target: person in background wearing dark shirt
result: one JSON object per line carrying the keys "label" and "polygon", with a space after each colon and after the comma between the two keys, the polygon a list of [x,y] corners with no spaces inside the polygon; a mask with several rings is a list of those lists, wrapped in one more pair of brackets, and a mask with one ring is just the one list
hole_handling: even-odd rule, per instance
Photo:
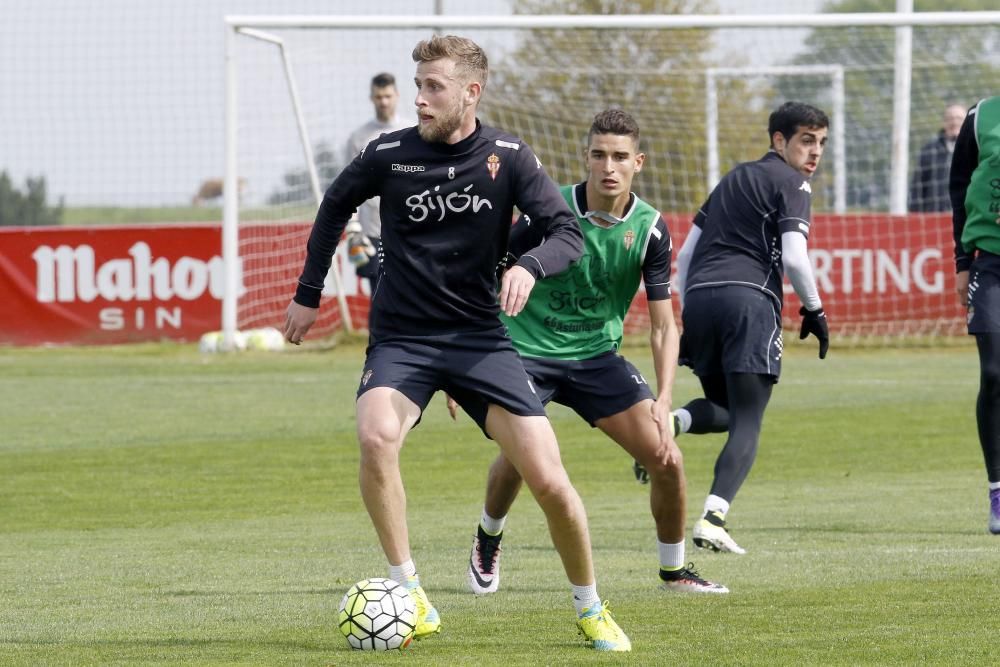
{"label": "person in background wearing dark shirt", "polygon": [[787,275],[802,304],[801,339],[812,333],[819,341],[819,359],[825,358],[829,342],[827,323],[806,248],[811,222],[811,178],[818,166],[827,141],[829,121],[825,112],[806,104],[788,101],[770,115],[768,128],[771,144],[769,152],[758,161],[739,164],[720,181],[694,219],[694,224],[678,256],[677,293],[681,299],[683,328],[679,363],[690,366],[702,385],[705,398],[695,400],[675,411],[680,432],[703,433],[728,431],[728,438],[716,461],[713,484],[705,503],[703,516],[693,527],[694,545],[719,552],[746,553],[726,531],[726,514],[756,457],[764,412],[780,373],[783,344],[781,322],[783,274]]}
{"label": "person in background wearing dark shirt", "polygon": [[968,334],[975,335],[980,363],[980,386],[976,406],[977,427],[987,473],[990,505],[989,532],[1000,535],[1000,96],[982,100],[968,112],[958,135],[950,175],[950,193],[953,215],[953,230],[955,245],[956,287],[961,304],[968,309]]}
{"label": "person in background wearing dark shirt", "polygon": [[951,211],[951,201],[949,195],[949,171],[958,131],[966,114],[965,106],[950,103],[945,109],[941,128],[937,135],[923,146],[919,152],[918,163],[911,180],[909,211],[914,212],[944,212]]}
{"label": "person in background wearing dark shirt", "polygon": [[[383,264],[370,309],[370,339],[356,404],[361,494],[389,564],[389,577],[408,587],[417,605],[416,638],[439,632],[441,619],[424,592],[411,556],[399,451],[436,390],[444,390],[466,410],[520,472],[546,516],[552,538],[572,586],[579,627],[592,648],[605,651],[630,651],[630,641],[604,607],[596,589],[586,514],[562,464],[555,435],[498,314],[518,315],[538,278],[565,270],[582,253],[582,235],[577,222],[531,148],[516,137],[480,124],[475,114],[488,76],[487,56],[473,41],[455,36],[435,36],[414,47],[417,127],[386,134],[372,141],[341,173],[326,192],[308,242],[305,266],[287,313],[284,333],[288,341],[297,345],[316,320],[323,282],[344,226],[360,204],[374,196],[381,196]],[[498,288],[495,272],[506,253],[515,205],[546,232],[546,243],[528,251],[504,274]]]}

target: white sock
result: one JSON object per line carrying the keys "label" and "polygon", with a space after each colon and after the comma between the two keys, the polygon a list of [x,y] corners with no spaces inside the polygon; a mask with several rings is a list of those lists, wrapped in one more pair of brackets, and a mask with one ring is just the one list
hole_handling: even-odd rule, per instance
{"label": "white sock", "polygon": [[389,565],[389,578],[404,585],[406,584],[408,579],[412,577],[417,578],[415,566],[411,558],[400,565]]}
{"label": "white sock", "polygon": [[706,514],[713,511],[721,514],[724,518],[728,512],[730,505],[728,501],[718,496],[709,494],[707,497],[704,506],[704,511]]}
{"label": "white sock", "polygon": [[692,416],[689,411],[683,408],[679,408],[672,413],[678,418],[680,433],[686,433],[690,430],[692,422]]}
{"label": "white sock", "polygon": [[685,544],[683,540],[678,543],[664,543],[657,540],[660,564],[661,569],[670,570],[676,570],[684,567],[685,551]]}
{"label": "white sock", "polygon": [[579,617],[584,611],[592,608],[596,605],[600,605],[601,602],[596,589],[596,582],[594,584],[583,586],[572,585],[573,597],[574,606]]}
{"label": "white sock", "polygon": [[503,530],[505,524],[506,516],[499,518],[494,518],[490,516],[484,507],[482,514],[480,525],[487,534],[493,536],[499,535]]}
{"label": "white sock", "polygon": [[995,490],[1000,489],[1000,482],[990,482],[989,485],[989,490]]}

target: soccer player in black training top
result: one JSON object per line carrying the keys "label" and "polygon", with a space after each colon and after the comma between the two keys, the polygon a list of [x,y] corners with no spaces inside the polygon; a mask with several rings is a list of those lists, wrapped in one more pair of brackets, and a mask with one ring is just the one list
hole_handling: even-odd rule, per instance
{"label": "soccer player in black training top", "polygon": [[[323,282],[342,231],[359,204],[379,195],[384,257],[381,274],[373,291],[369,322],[370,338],[356,404],[361,493],[389,564],[389,577],[404,584],[415,598],[418,613],[416,637],[424,637],[440,631],[440,618],[420,584],[410,553],[404,489],[399,467],[399,450],[436,390],[446,390],[478,423],[520,472],[546,516],[552,538],[571,583],[580,629],[596,650],[628,651],[631,644],[597,596],[585,510],[562,465],[554,432],[499,318],[500,310],[513,317],[521,311],[537,278],[562,271],[582,253],[582,235],[573,215],[531,149],[518,138],[478,123],[476,112],[488,75],[487,55],[472,40],[453,36],[437,36],[419,43],[414,48],[417,127],[381,135],[356,157],[327,190],[308,242],[305,266],[286,318],[285,337],[298,344],[316,319]],[[514,206],[548,230],[546,243],[525,253],[504,275],[498,289],[494,271],[506,252]]]}
{"label": "soccer player in black training top", "polygon": [[828,348],[827,325],[807,251],[811,202],[810,178],[817,168],[827,140],[829,120],[821,110],[803,103],[787,102],[770,115],[768,128],[771,144],[769,152],[758,161],[739,164],[721,180],[697,214],[690,232],[678,256],[677,294],[681,297],[683,330],[679,363],[690,366],[699,379],[706,398],[694,400],[674,412],[679,431],[697,433],[728,431],[728,438],[716,461],[713,484],[705,503],[703,517],[694,525],[693,540],[698,547],[740,554],[746,553],[727,532],[725,519],[730,505],[749,472],[757,452],[763,414],[780,373],[782,348],[781,321],[783,273],[787,275],[802,303],[800,339],[812,332],[819,340],[819,357],[824,359]]}
{"label": "soccer player in black training top", "polygon": [[1000,535],[1000,96],[982,100],[969,112],[959,132],[950,172],[950,194],[953,211],[953,230],[955,243],[956,285],[961,304],[968,307],[968,333],[976,337],[980,366],[980,386],[976,406],[977,427],[988,478],[990,507],[989,532]]}

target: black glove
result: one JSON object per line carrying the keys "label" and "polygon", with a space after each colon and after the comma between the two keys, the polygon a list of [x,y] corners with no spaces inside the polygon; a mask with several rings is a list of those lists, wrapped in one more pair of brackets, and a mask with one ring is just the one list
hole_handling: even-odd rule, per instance
{"label": "black glove", "polygon": [[800,340],[805,339],[810,333],[816,336],[819,341],[819,358],[824,359],[827,353],[829,346],[829,334],[826,314],[822,308],[815,311],[809,311],[804,306],[800,308],[799,314],[803,317],[800,333]]}
{"label": "black glove", "polygon": [[640,462],[634,460],[632,468],[636,479],[640,484],[648,484],[649,480],[648,472]]}

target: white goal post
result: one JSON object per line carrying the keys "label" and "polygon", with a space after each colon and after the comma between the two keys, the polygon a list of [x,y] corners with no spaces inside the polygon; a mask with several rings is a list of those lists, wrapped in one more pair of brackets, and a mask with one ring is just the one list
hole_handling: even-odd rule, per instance
{"label": "white goal post", "polygon": [[[338,50],[340,39],[325,39],[330,51],[322,55],[310,54],[314,59],[328,61],[352,50],[398,48],[395,43],[380,43],[379,38],[394,39],[403,31],[425,35],[431,32],[468,32],[474,35],[488,32],[548,30],[564,33],[571,30],[678,31],[696,29],[713,30],[738,30],[749,39],[758,31],[789,29],[887,28],[896,32],[895,61],[890,54],[887,70],[889,78],[895,73],[897,90],[907,90],[912,63],[907,56],[908,31],[917,26],[994,28],[1000,24],[1000,11],[958,12],[902,12],[896,13],[841,13],[737,15],[514,15],[466,16],[429,14],[420,16],[376,15],[335,16],[327,15],[231,15],[224,18],[226,34],[225,165],[223,216],[223,257],[225,265],[225,285],[222,308],[222,325],[225,345],[231,347],[243,319],[241,297],[245,291],[246,268],[240,216],[253,218],[253,224],[263,224],[254,210],[249,216],[240,209],[249,205],[239,200],[244,168],[259,161],[274,160],[272,145],[262,147],[255,153],[243,152],[240,142],[248,139],[241,135],[240,98],[241,90],[246,90],[244,77],[257,76],[254,66],[241,61],[243,43],[266,41],[280,46],[285,65],[286,77],[285,82],[291,95],[297,124],[300,145],[295,148],[301,160],[304,154],[313,205],[319,202],[320,190],[329,183],[320,181],[309,141],[311,129],[306,127],[311,121],[301,112],[290,57],[294,55],[297,69],[300,60],[295,46],[284,45],[282,35],[289,33],[300,35],[321,30],[351,31],[351,35],[371,35],[371,39],[360,39]],[[852,76],[836,62],[816,67],[831,79],[832,110],[831,121],[833,201],[824,203],[828,210],[842,213],[867,204],[855,204],[850,183],[844,184],[845,175],[856,180],[865,180],[852,172],[853,151],[845,153],[844,131],[847,120],[844,111],[844,78]],[[889,189],[886,180],[891,181],[894,214],[898,212],[900,193],[903,189],[905,212],[905,186],[910,165],[906,151],[911,142],[909,118],[898,117],[904,112],[909,113],[909,105],[899,103],[892,118],[879,117],[885,134],[892,133],[892,156],[886,150],[874,158],[890,163],[891,178],[885,180],[879,164],[871,167],[879,176],[878,191],[870,197],[880,197]],[[508,125],[504,115],[499,125],[516,133],[530,134],[533,129],[540,128],[544,138],[532,137],[531,145],[548,159],[560,159],[568,165],[570,155],[578,163],[578,128],[564,118],[553,119],[541,112],[524,120],[526,125]],[[691,193],[717,180],[720,158],[719,137],[707,139],[716,144],[706,155],[700,145],[719,106],[702,99],[697,127],[699,158],[679,167],[675,164],[666,173]],[[871,250],[857,250],[864,275],[851,284],[843,283],[841,291],[847,293],[861,285],[865,289],[880,290],[886,281],[900,283],[924,280],[926,276],[907,278],[901,263],[908,260],[915,267],[913,257],[887,258],[880,255],[877,247]],[[723,76],[745,76],[738,68],[718,67],[711,69],[702,67],[678,74],[674,64],[647,64],[644,71],[624,69],[616,73],[617,77],[674,75],[687,77],[689,89],[701,96],[701,86]],[[293,263],[301,267],[304,243],[289,236],[280,249],[254,247],[258,254],[271,253],[266,261]],[[268,267],[271,295],[280,290],[285,303],[292,294],[295,279],[288,280],[289,268],[283,267],[280,272]],[[642,192],[664,210],[674,213],[678,221],[691,210],[661,192]],[[267,221],[269,231],[278,230],[290,219],[301,229],[306,217],[299,198],[298,209]],[[655,106],[640,109],[648,114],[658,113],[664,127],[658,129],[669,136],[676,126],[672,123],[671,114],[678,113],[668,100],[661,110]],[[671,151],[682,153],[689,148],[682,144],[690,135],[676,138],[676,144],[658,144],[652,154],[654,160],[665,160]],[[347,314],[342,286],[328,284],[328,295],[337,295],[345,328],[350,326],[351,316]],[[587,82],[591,68],[600,66],[583,54],[576,58],[580,71],[574,81]],[[774,68],[765,65],[757,69],[754,75],[779,76],[789,73],[788,67],[805,67],[785,65]],[[627,95],[606,98],[605,103],[616,103],[627,109],[638,108],[639,103]],[[536,108],[533,101],[514,98],[494,100],[492,104],[528,106],[530,112]],[[854,262],[853,255],[837,250],[827,260],[832,264]],[[256,313],[256,318],[276,323],[279,317],[270,301],[267,305],[272,311]],[[880,212],[879,203],[861,211],[851,225],[869,225],[868,221],[862,219],[866,211]],[[330,79],[304,75],[299,82],[330,86]],[[972,83],[961,91],[962,98],[972,97],[973,90],[988,87],[980,82]],[[550,64],[543,56],[531,64],[541,70],[557,66],[555,57]],[[575,107],[575,100],[566,100],[564,106],[568,113],[581,113],[584,107]],[[563,183],[574,177],[564,166],[558,173]],[[355,314],[355,324],[364,326],[363,314]],[[323,136],[347,136],[338,129]],[[566,73],[553,69],[547,76],[558,77]],[[338,256],[330,273],[336,273],[341,260]],[[267,93],[276,99],[276,83]],[[286,142],[285,159],[293,152]],[[886,99],[878,99],[881,114]],[[274,106],[273,114],[287,113]],[[647,115],[643,128],[649,126],[651,118]],[[494,57],[491,50],[491,82]],[[980,96],[988,94],[993,90],[981,90]],[[260,240],[261,231],[251,229]],[[644,78],[637,86],[649,85]],[[694,83],[695,71],[700,83]],[[725,159],[734,157],[730,150]],[[269,104],[275,100],[267,99],[262,101]],[[252,134],[257,128],[244,131]],[[564,155],[553,157],[560,150]],[[510,110],[505,107],[500,112],[506,113]],[[848,107],[853,101],[848,97]],[[917,271],[919,267],[906,270]]]}

